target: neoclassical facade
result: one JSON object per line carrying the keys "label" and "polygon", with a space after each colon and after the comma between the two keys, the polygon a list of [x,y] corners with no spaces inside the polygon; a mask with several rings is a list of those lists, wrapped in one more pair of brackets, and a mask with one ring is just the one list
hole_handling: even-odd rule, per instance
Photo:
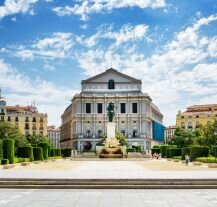
{"label": "neoclassical facade", "polygon": [[104,72],[81,82],[82,89],[80,94],[76,94],[72,99],[71,104],[67,107],[62,116],[62,124],[60,130],[60,140],[61,148],[71,148],[79,150],[77,151],[82,151],[84,142],[88,141],[92,143],[92,147],[94,150],[96,144],[102,137],[106,135],[106,123],[108,122],[107,111],[107,107],[110,102],[114,103],[116,107],[114,122],[116,123],[116,130],[126,136],[129,145],[141,145],[144,151],[149,151],[152,145],[156,141],[163,141],[164,137],[164,128],[162,124],[163,116],[158,107],[153,104],[152,100],[148,94],[141,91],[142,81],[121,73],[114,69],[110,68]]}

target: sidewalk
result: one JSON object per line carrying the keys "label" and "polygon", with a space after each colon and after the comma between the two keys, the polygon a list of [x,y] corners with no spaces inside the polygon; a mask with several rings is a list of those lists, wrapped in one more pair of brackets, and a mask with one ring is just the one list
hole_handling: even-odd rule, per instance
{"label": "sidewalk", "polygon": [[187,178],[217,178],[217,169],[211,169],[205,166],[187,166],[187,167],[180,163],[173,163],[163,160],[136,161],[82,161],[60,160],[53,163],[32,164],[29,166],[16,166],[15,168],[7,170],[0,169],[0,178],[84,178],[112,178],[116,179],[123,178],[121,179],[130,178],[178,178],[182,179]]}

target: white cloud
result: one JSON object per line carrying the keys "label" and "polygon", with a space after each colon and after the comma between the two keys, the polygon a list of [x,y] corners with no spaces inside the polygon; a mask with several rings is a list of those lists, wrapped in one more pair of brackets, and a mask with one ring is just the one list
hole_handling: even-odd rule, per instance
{"label": "white cloud", "polygon": [[23,74],[19,73],[16,69],[2,59],[0,59],[0,89],[6,90],[9,92],[5,96],[7,103],[13,105],[18,104],[22,105],[26,105],[28,100],[29,103],[34,100],[36,101],[39,111],[48,113],[49,120],[49,124],[53,124],[60,125],[60,117],[66,107],[70,102],[73,95],[77,91],[73,91],[67,88],[59,87],[50,82],[37,78],[33,80]]}
{"label": "white cloud", "polygon": [[105,25],[101,26],[96,34],[93,35],[87,38],[81,37],[80,36],[76,38],[79,43],[83,45],[88,47],[92,47],[96,45],[100,40],[101,39],[110,39],[114,41],[114,43],[115,44],[111,45],[117,47],[124,43],[127,43],[131,41],[137,41],[145,39],[147,39],[146,35],[148,30],[148,25],[142,24],[138,24],[140,25],[133,26],[129,24],[126,24],[122,26],[119,31],[114,31],[114,27],[111,25]]}
{"label": "white cloud", "polygon": [[84,1],[79,1],[80,3],[73,6],[56,7],[52,9],[55,12],[60,16],[71,15],[76,15],[80,16],[82,20],[87,20],[89,15],[93,13],[110,12],[114,9],[124,8],[129,7],[138,7],[142,9],[148,8],[152,8],[153,9],[166,7],[166,3],[165,0],[86,0]]}
{"label": "white cloud", "polygon": [[54,33],[49,37],[44,38],[38,40],[33,44],[29,46],[24,46],[22,45],[15,48],[15,56],[22,58],[23,60],[28,59],[32,60],[35,57],[47,59],[45,58],[66,58],[70,56],[70,53],[73,46],[72,34],[70,33],[66,33],[56,32],[58,33]]}
{"label": "white cloud", "polygon": [[0,19],[1,19],[7,16],[19,13],[27,13],[31,11],[32,11],[32,6],[39,0],[5,0],[5,1],[3,5],[4,6],[0,6]]}
{"label": "white cloud", "polygon": [[[77,56],[80,66],[88,76],[94,75],[99,72],[102,72],[105,68],[109,68],[112,61],[112,66],[134,77],[142,79],[144,92],[148,92],[155,102],[166,116],[167,124],[175,124],[175,116],[178,110],[186,107],[187,105],[200,103],[206,100],[204,97],[215,97],[217,85],[217,66],[216,62],[217,46],[216,36],[209,37],[201,34],[202,27],[207,26],[217,20],[217,16],[211,15],[212,16],[201,18],[192,25],[175,34],[173,40],[167,43],[148,57],[143,54],[139,53],[137,49],[131,44],[120,51],[110,45],[106,48],[90,49]],[[116,42],[118,42],[119,38],[116,38]],[[115,37],[115,35],[110,36]],[[122,41],[121,37],[120,42]]]}

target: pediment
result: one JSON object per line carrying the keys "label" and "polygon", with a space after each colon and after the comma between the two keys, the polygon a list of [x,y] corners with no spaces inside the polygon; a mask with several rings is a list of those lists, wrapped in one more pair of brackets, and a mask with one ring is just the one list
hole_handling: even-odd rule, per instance
{"label": "pediment", "polygon": [[82,83],[106,83],[110,80],[114,80],[117,84],[117,82],[122,83],[141,83],[141,80],[136,79],[120,72],[112,68],[110,68],[104,72],[90,78],[82,81]]}

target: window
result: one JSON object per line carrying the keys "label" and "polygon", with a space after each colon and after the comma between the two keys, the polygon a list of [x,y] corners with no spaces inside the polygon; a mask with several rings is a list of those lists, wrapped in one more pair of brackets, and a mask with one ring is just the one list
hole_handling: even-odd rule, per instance
{"label": "window", "polygon": [[134,138],[137,137],[137,130],[133,130],[133,136]]}
{"label": "window", "polygon": [[1,116],[1,121],[4,121],[4,116]]}
{"label": "window", "polygon": [[126,103],[120,103],[121,113],[126,113]]}
{"label": "window", "polygon": [[188,122],[188,128],[192,128],[192,122]]}
{"label": "window", "polygon": [[9,115],[8,117],[8,121],[11,121],[11,117]]}
{"label": "window", "polygon": [[43,118],[41,116],[40,118],[40,122],[43,122]]}
{"label": "window", "polygon": [[98,103],[97,106],[97,111],[100,115],[102,112],[102,103]]}
{"label": "window", "polygon": [[136,124],[136,121],[134,121],[134,124]]}
{"label": "window", "polygon": [[36,117],[33,117],[33,122],[36,122]]}
{"label": "window", "polygon": [[102,130],[98,130],[98,137],[101,138],[102,136]]}
{"label": "window", "polygon": [[185,116],[181,116],[182,120],[184,117]]}
{"label": "window", "polygon": [[25,119],[25,122],[29,122],[29,118],[27,116]]}
{"label": "window", "polygon": [[29,124],[27,122],[25,125],[25,129],[29,130],[27,129],[29,129]]}
{"label": "window", "polygon": [[16,122],[19,122],[19,120],[17,116],[15,119]]}
{"label": "window", "polygon": [[86,103],[86,113],[91,113],[91,103]]}
{"label": "window", "polygon": [[123,124],[126,122],[122,121],[122,125]]}
{"label": "window", "polygon": [[197,118],[199,118],[198,114],[196,117]]}
{"label": "window", "polygon": [[101,124],[101,121],[99,121],[99,124]]}
{"label": "window", "polygon": [[196,128],[199,128],[199,121],[196,121]]}
{"label": "window", "polygon": [[121,133],[124,137],[125,135],[125,130],[121,130]]}
{"label": "window", "polygon": [[188,116],[188,118],[192,118],[192,116]]}
{"label": "window", "polygon": [[29,135],[29,131],[25,131],[25,134],[26,136]]}
{"label": "window", "polygon": [[115,89],[115,87],[114,80],[109,80],[108,83],[108,89]]}
{"label": "window", "polygon": [[181,127],[184,128],[185,128],[185,122],[181,122]]}
{"label": "window", "polygon": [[86,133],[86,137],[89,138],[90,138],[91,134],[90,136],[90,130],[87,130]]}
{"label": "window", "polygon": [[132,103],[132,113],[137,113],[137,103]]}

